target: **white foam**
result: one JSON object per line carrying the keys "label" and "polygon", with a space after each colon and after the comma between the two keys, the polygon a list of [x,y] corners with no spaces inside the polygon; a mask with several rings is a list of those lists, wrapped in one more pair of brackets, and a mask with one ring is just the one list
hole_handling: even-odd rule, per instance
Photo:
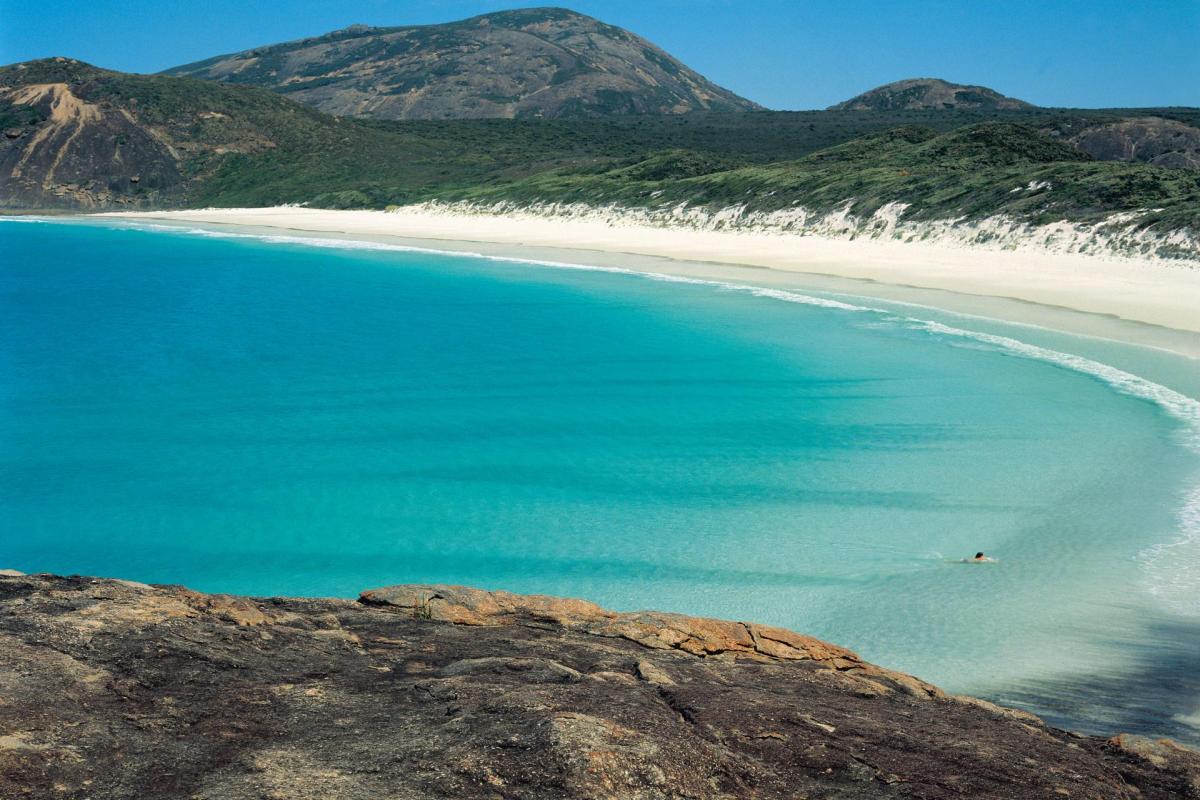
{"label": "white foam", "polygon": [[1200,709],[1190,714],[1184,714],[1176,715],[1173,719],[1178,722],[1191,727],[1200,731]]}
{"label": "white foam", "polygon": [[144,222],[123,222],[121,226],[142,230],[157,230],[226,239],[251,239],[269,243],[288,244],[335,249],[421,253],[449,256],[456,256],[560,268],[631,274],[646,274],[623,268],[504,256],[465,250],[454,250],[362,240],[355,240],[327,237],[313,237],[279,234],[257,234]]}
{"label": "white foam", "polygon": [[1200,453],[1200,401],[1176,391],[1133,374],[1094,360],[1026,343],[1010,337],[956,328],[938,322],[907,317],[903,320],[912,326],[942,335],[967,338],[993,345],[1019,355],[1056,364],[1097,378],[1122,393],[1150,401],[1158,405],[1169,414],[1186,425],[1184,443],[1195,452]]}
{"label": "white foam", "polygon": [[1141,554],[1142,561],[1152,577],[1150,591],[1166,608],[1178,614],[1186,616],[1200,616],[1200,594],[1197,589],[1197,583],[1200,578],[1200,486],[1196,486],[1186,498],[1177,515],[1180,535],[1176,541],[1151,547]]}

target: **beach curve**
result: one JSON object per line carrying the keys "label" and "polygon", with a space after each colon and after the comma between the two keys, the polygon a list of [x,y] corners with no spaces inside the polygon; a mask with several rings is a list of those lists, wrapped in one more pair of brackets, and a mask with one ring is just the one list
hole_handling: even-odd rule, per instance
{"label": "beach curve", "polygon": [[659,271],[697,277],[696,264],[736,265],[804,275],[826,276],[982,298],[1001,298],[1200,334],[1200,267],[1189,261],[1079,254],[1042,249],[1002,250],[861,238],[843,239],[809,235],[664,227],[544,216],[530,213],[490,214],[468,212],[450,207],[405,207],[390,211],[324,210],[285,206],[268,208],[117,212],[95,215],[109,218],[276,229],[284,232],[355,237],[385,237],[428,242],[431,249],[445,249],[447,242],[545,248],[670,259]]}

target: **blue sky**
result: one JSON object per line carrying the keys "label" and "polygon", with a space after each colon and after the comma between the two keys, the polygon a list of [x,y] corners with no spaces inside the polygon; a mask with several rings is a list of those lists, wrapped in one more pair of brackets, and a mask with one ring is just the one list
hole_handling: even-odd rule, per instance
{"label": "blue sky", "polygon": [[[1200,0],[1093,0],[1084,3],[1061,0],[901,0],[870,2],[811,0],[580,0],[564,5],[640,33],[723,86],[775,109],[821,108],[876,85],[905,77],[936,76],[959,82],[982,84],[1040,105],[1092,107],[1111,106],[1200,105]],[[217,54],[326,32],[354,23],[394,25],[448,21],[489,11],[537,4],[485,0],[0,0],[0,64],[62,54],[118,70],[150,72]]]}

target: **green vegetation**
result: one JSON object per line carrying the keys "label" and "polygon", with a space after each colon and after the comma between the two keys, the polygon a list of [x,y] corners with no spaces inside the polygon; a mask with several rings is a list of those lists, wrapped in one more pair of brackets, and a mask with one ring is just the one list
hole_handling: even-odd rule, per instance
{"label": "green vegetation", "polygon": [[7,105],[0,108],[0,131],[10,129],[16,129],[26,126],[34,126],[42,122],[47,118],[47,114],[40,109],[31,106],[19,105]]}
{"label": "green vegetation", "polygon": [[[1093,221],[1116,211],[1159,209],[1141,218],[1142,225],[1164,231],[1182,227],[1200,229],[1200,173],[1131,163],[1097,162],[1034,126],[1003,122],[977,123],[941,133],[930,126],[885,127],[895,119],[851,121],[828,117],[796,126],[793,120],[775,121],[778,127],[798,137],[756,127],[757,115],[719,115],[682,124],[615,122],[581,125],[563,122],[476,121],[378,124],[371,129],[381,135],[407,136],[412,159],[369,166],[362,149],[349,158],[318,153],[301,171],[278,151],[230,161],[206,186],[197,203],[227,205],[304,200],[315,206],[380,208],[430,199],[530,203],[553,201],[655,207],[684,203],[717,207],[744,204],[749,211],[773,211],[799,206],[829,212],[851,201],[850,211],[868,215],[887,203],[909,203],[908,218],[981,217],[1001,213],[1040,224],[1057,220]],[[729,130],[740,123],[747,125],[742,138]],[[886,129],[859,136],[865,126]],[[672,146],[681,140],[695,148]],[[817,148],[839,138],[841,144]]]}
{"label": "green vegetation", "polygon": [[[906,203],[905,219],[977,218],[1001,213],[1036,223],[1096,220],[1114,212],[1152,209],[1138,223],[1155,230],[1200,229],[1200,171],[1093,160],[1066,141],[1089,126],[1132,117],[1160,116],[1200,126],[1200,109],[1089,110],[993,109],[715,113],[574,120],[521,119],[370,121],[331,117],[260,88],[182,78],[116,74],[76,62],[47,60],[0,69],[0,86],[63,81],[77,97],[115,115],[127,114],[159,141],[169,142],[185,183],[145,200],[159,205],[246,206],[297,203],[336,208],[381,208],[428,200],[532,203],[558,201],[654,208],[681,204],[773,211],[801,206],[814,212],[848,208],[866,215],[889,203]],[[46,114],[37,107],[0,101],[0,129],[41,125]],[[123,188],[130,193],[147,191],[142,183]]]}
{"label": "green vegetation", "polygon": [[[1093,218],[1114,211],[1169,205],[1170,210],[1145,218],[1150,225],[1196,224],[1197,173],[1135,164],[1094,162],[1050,134],[1082,125],[1078,115],[1034,110],[998,112],[897,112],[893,114],[822,112],[689,115],[677,118],[639,117],[585,122],[556,120],[479,120],[342,123],[358,132],[351,142],[327,142],[302,154],[274,151],[231,158],[201,190],[193,202],[222,206],[297,201],[328,207],[382,207],[427,200],[616,202],[639,206],[684,202],[715,205],[748,203],[751,209],[773,210],[799,205],[822,211],[854,199],[854,211],[867,213],[888,202],[910,202],[916,215],[982,216],[1003,211],[1034,220]],[[1051,189],[1013,194],[1015,188],[1048,181]],[[1120,118],[1120,112],[1086,112],[1094,122]],[[988,118],[1020,122],[980,122]],[[393,157],[399,146],[406,157]]]}
{"label": "green vegetation", "polygon": [[1117,211],[1160,209],[1143,217],[1141,225],[1163,231],[1181,227],[1200,228],[1200,172],[1162,168],[1146,165],[1095,161],[1032,128],[1004,123],[985,123],[942,134],[927,128],[907,127],[871,135],[796,160],[694,174],[695,153],[662,153],[632,165],[591,173],[558,170],[494,188],[476,188],[448,195],[452,199],[484,201],[613,203],[633,207],[666,207],[681,203],[712,207],[743,206],[750,211],[777,211],[799,206],[815,211],[832,211],[848,204],[850,212],[867,216],[888,203],[908,203],[908,219],[980,218],[1000,213],[1039,224],[1058,220],[1095,221]]}

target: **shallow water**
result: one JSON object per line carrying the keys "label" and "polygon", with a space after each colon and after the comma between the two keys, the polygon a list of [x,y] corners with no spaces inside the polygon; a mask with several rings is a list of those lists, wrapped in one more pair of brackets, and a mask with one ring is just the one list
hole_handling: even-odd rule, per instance
{"label": "shallow water", "polygon": [[[1141,729],[1195,739],[1200,695],[1200,548],[1195,363],[1125,346],[821,294],[430,253],[61,223],[0,225],[0,567],[106,575],[250,594],[346,595],[391,582],[448,582],[585,597],[620,610],[647,607],[776,623],[826,638],[944,686],[1026,705],[1074,728]],[[978,549],[1000,559],[987,566],[948,564]],[[1128,697],[1134,680],[1171,690]]]}

